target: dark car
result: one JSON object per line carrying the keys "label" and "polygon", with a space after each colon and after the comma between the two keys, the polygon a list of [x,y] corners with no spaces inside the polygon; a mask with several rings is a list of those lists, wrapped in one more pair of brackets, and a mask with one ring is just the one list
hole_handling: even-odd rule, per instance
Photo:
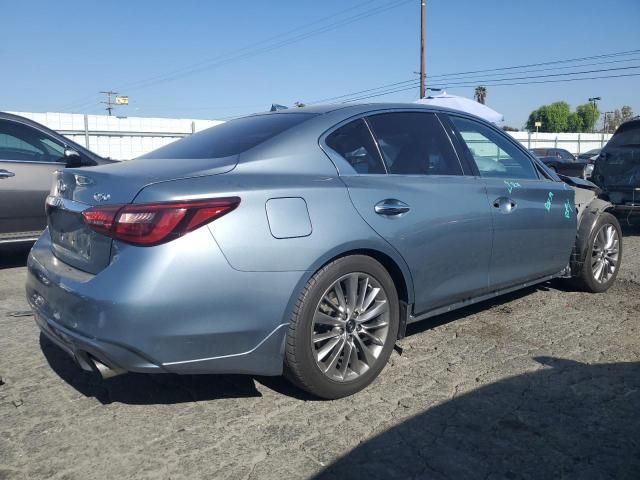
{"label": "dark car", "polygon": [[559,174],[574,177],[585,178],[585,168],[588,162],[584,160],[576,159],[576,157],[567,150],[558,148],[535,148],[530,151],[550,168]]}
{"label": "dark car", "polygon": [[54,172],[65,167],[76,167],[93,166],[113,162],[94,153],[39,123],[17,115],[0,112],[0,244],[36,240],[47,224],[45,212],[45,200],[49,192]]}
{"label": "dark car", "polygon": [[630,219],[632,215],[638,219],[640,215],[640,117],[622,124],[602,150],[595,164],[592,179],[608,196],[615,207],[615,211],[621,216]]}

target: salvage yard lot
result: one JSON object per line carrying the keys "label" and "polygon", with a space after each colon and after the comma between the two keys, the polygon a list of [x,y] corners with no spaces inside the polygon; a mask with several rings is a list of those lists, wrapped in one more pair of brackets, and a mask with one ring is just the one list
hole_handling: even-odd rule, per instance
{"label": "salvage yard lot", "polygon": [[19,315],[28,309],[23,293],[25,249],[0,250],[0,461],[0,479],[190,478],[363,478],[640,478],[640,229],[625,229],[623,263],[617,282],[608,293],[597,295],[573,291],[561,282],[552,282],[409,327],[409,336],[401,341],[403,355],[394,354],[380,378],[364,391],[339,401],[317,401],[278,378],[219,376],[126,375],[102,381],[79,370],[65,354],[40,337],[32,317]]}

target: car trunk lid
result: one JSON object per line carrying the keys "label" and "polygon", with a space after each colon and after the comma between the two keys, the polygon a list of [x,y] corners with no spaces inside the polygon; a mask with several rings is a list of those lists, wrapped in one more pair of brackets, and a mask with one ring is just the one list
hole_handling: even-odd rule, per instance
{"label": "car trunk lid", "polygon": [[89,273],[96,274],[110,264],[112,239],[89,228],[85,222],[81,212],[95,205],[115,205],[132,203],[142,189],[152,184],[194,177],[222,174],[232,170],[237,163],[237,156],[214,159],[141,159],[85,169],[64,169],[56,172],[46,204],[48,226],[51,239],[53,254],[60,260],[69,265]]}

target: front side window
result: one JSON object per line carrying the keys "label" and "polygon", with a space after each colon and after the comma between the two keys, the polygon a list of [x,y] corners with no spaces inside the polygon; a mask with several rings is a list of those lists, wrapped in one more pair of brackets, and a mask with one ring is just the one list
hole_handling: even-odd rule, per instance
{"label": "front side window", "polygon": [[461,139],[466,146],[482,177],[537,179],[538,177],[531,161],[523,152],[507,139],[492,129],[476,121],[456,116],[450,116],[451,121],[457,130]]}
{"label": "front side window", "polygon": [[462,175],[462,169],[455,152],[442,126],[436,116],[430,113],[410,112],[375,114],[367,118],[382,153],[389,174],[414,175]]}
{"label": "front side window", "polygon": [[339,128],[326,137],[325,144],[347,161],[354,169],[358,174],[386,174],[385,170],[370,132],[367,126],[362,119],[358,119]]}
{"label": "front side window", "polygon": [[0,121],[0,160],[4,160],[30,162],[64,162],[64,146],[52,140],[42,132],[36,129],[18,123],[7,121]]}

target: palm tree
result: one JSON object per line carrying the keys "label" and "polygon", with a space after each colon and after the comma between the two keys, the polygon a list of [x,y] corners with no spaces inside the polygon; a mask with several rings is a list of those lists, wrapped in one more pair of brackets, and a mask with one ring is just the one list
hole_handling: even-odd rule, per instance
{"label": "palm tree", "polygon": [[487,91],[486,87],[482,86],[475,87],[474,98],[478,103],[485,104],[486,97],[487,95]]}

